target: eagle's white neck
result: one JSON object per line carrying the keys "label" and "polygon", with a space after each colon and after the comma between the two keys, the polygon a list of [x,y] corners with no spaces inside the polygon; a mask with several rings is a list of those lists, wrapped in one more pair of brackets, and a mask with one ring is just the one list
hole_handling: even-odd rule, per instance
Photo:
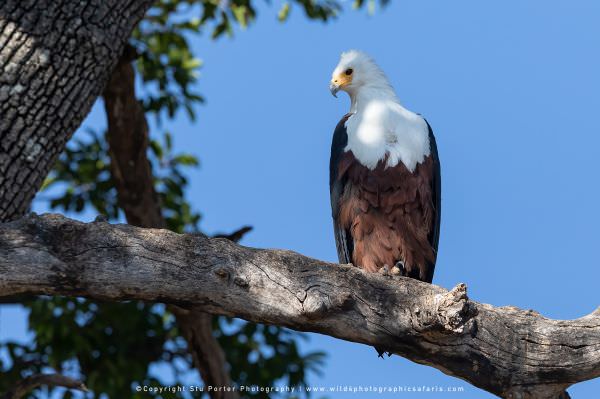
{"label": "eagle's white neck", "polygon": [[400,103],[394,91],[383,75],[378,77],[374,82],[362,85],[352,90],[348,90],[351,100],[351,116],[346,123],[348,138],[347,151],[351,150],[356,158],[365,166],[373,170],[387,154],[387,166],[392,167],[401,162],[411,171],[430,154],[429,134],[427,125],[422,117],[404,108]]}
{"label": "eagle's white neck", "polygon": [[358,89],[348,91],[351,101],[351,106],[350,113],[356,113],[363,109],[373,100],[386,100],[395,102],[399,105],[401,105],[392,87],[387,82],[383,82],[380,84],[372,84],[367,86],[363,86]]}

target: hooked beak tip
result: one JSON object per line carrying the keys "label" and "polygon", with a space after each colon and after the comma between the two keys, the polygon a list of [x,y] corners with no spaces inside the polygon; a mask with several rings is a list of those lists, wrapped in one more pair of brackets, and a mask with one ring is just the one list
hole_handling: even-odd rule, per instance
{"label": "hooked beak tip", "polygon": [[336,84],[331,83],[329,87],[330,91],[333,96],[337,98],[337,93],[339,90],[339,86],[335,85]]}

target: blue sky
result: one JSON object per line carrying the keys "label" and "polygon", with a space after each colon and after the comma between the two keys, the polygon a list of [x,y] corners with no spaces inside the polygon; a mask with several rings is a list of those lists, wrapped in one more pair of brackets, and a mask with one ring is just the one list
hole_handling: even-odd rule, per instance
{"label": "blue sky", "polygon": [[[202,167],[190,173],[192,202],[203,214],[202,228],[209,232],[228,231],[249,223],[256,229],[245,238],[244,245],[269,248],[286,248],[327,261],[336,261],[328,197],[328,159],[332,129],[350,106],[345,95],[333,99],[326,86],[341,51],[355,47],[371,54],[388,75],[405,107],[425,115],[436,133],[442,166],[443,192],[442,232],[434,283],[448,288],[465,281],[472,299],[499,306],[510,305],[536,309],[547,317],[570,319],[588,314],[599,305],[597,298],[599,271],[597,258],[600,191],[595,160],[600,159],[600,77],[600,24],[600,3],[592,1],[520,1],[487,2],[461,1],[397,1],[371,17],[364,12],[347,11],[339,20],[325,25],[307,21],[296,8],[286,24],[276,22],[276,7],[262,6],[256,24],[232,38],[211,42],[206,35],[194,40],[193,47],[205,62],[197,89],[208,99],[194,125],[183,116],[169,126],[175,135],[175,147],[199,154]],[[449,397],[484,398],[492,396],[431,368],[414,364],[401,358],[378,359],[372,348],[313,334],[306,349],[325,349],[329,355],[324,377],[312,377],[314,384],[413,385],[464,386],[466,394],[445,394]],[[19,310],[0,308],[0,338],[24,336],[23,314]],[[574,385],[570,390],[574,398],[594,397],[600,388],[600,380]],[[103,125],[101,108],[97,106],[84,125]],[[437,395],[403,393],[399,397],[442,397]],[[360,398],[395,396],[377,394]]]}

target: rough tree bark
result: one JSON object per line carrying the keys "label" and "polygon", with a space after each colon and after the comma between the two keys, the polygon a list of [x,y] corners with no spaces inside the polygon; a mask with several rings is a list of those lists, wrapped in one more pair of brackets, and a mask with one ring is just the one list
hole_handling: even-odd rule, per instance
{"label": "rough tree bark", "polygon": [[365,273],[351,266],[326,263],[288,251],[254,249],[237,245],[227,240],[191,235],[182,235],[159,229],[142,229],[126,225],[112,225],[102,222],[85,224],[56,215],[37,216],[32,214],[20,220],[0,225],[0,297],[22,294],[72,295],[108,300],[134,299],[170,303],[185,308],[244,318],[251,321],[279,325],[302,331],[312,331],[351,341],[379,347],[419,363],[431,366],[504,398],[557,398],[571,384],[600,376],[600,309],[585,317],[568,321],[547,319],[534,311],[478,303],[469,299],[463,283],[448,291],[440,287],[405,278]]}
{"label": "rough tree bark", "polygon": [[22,215],[28,208],[31,201],[68,139],[80,124],[101,92],[133,28],[151,4],[153,0],[1,0],[0,5],[0,221],[11,220]]}
{"label": "rough tree bark", "polygon": [[[148,127],[144,111],[135,94],[135,71],[131,64],[135,57],[135,50],[127,46],[108,82],[103,94],[108,123],[107,137],[111,161],[111,171],[117,190],[119,204],[124,211],[129,224],[140,227],[165,228],[166,224],[162,214],[159,199],[154,187],[154,181],[150,163],[147,157],[148,145]],[[175,316],[182,335],[186,340],[195,365],[206,385],[215,386],[232,386],[224,353],[212,332],[212,315],[203,312],[186,310],[170,304],[169,309]],[[234,399],[238,397],[237,392],[211,391],[209,393],[213,399]]]}

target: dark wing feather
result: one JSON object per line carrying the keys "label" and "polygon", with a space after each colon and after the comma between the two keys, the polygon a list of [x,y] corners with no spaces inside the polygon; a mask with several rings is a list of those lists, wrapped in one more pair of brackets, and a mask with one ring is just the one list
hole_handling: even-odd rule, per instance
{"label": "dark wing feather", "polygon": [[[433,223],[429,237],[429,241],[435,252],[437,258],[440,231],[441,211],[441,169],[436,140],[431,127],[427,121],[426,121],[429,131],[430,153],[434,163],[434,169],[431,183],[432,193],[432,198],[435,215],[432,223]],[[433,264],[428,271],[428,279],[431,283],[433,275],[435,264]]]}
{"label": "dark wing feather", "polygon": [[343,176],[339,177],[338,168],[348,140],[345,124],[346,120],[349,118],[350,114],[346,114],[338,124],[335,129],[332,141],[330,161],[330,193],[334,230],[336,245],[339,261],[341,263],[347,264],[352,262],[353,241],[349,231],[340,226],[339,219],[339,204],[347,183],[347,179]]}

